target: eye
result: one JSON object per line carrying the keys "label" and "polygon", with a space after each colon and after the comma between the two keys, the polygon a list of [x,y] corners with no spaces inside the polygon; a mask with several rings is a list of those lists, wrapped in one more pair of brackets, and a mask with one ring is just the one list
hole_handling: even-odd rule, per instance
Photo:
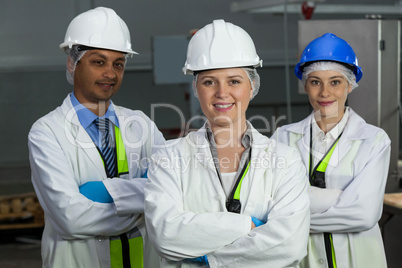
{"label": "eye", "polygon": [[102,60],[93,60],[93,63],[96,65],[104,65],[105,62]]}
{"label": "eye", "polygon": [[125,68],[125,64],[121,62],[116,62],[115,65],[116,69],[117,69],[121,70]]}
{"label": "eye", "polygon": [[231,86],[232,85],[236,85],[241,83],[239,82],[241,81],[237,80],[234,79],[230,81]]}
{"label": "eye", "polygon": [[204,80],[202,83],[202,85],[206,86],[210,86],[214,85],[214,81],[210,80]]}
{"label": "eye", "polygon": [[341,81],[339,80],[334,80],[330,82],[332,83],[331,84],[335,86],[339,85],[340,83],[341,85]]}
{"label": "eye", "polygon": [[315,86],[320,85],[320,81],[318,80],[313,80],[315,79],[311,80],[310,79],[310,83]]}

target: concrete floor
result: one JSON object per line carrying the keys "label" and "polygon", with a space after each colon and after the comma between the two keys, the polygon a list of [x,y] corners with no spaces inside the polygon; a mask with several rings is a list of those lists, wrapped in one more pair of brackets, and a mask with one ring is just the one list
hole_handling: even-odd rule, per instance
{"label": "concrete floor", "polygon": [[[21,232],[15,231],[11,233],[0,232],[0,268],[41,268],[40,243],[40,230],[36,230],[31,232]],[[385,225],[384,240],[388,264],[388,268],[400,268],[402,261],[402,216],[395,216]]]}
{"label": "concrete floor", "polygon": [[32,229],[30,230],[14,230],[0,231],[0,268],[41,268],[41,250],[40,241],[42,229]]}

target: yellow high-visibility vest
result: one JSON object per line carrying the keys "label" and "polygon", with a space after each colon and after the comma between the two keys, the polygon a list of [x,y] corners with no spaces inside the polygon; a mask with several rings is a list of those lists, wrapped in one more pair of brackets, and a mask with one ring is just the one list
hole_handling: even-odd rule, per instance
{"label": "yellow high-visibility vest", "polygon": [[[340,136],[338,138],[326,155],[319,164],[316,169],[316,171],[320,172],[325,174],[325,172],[331,157],[336,146],[339,140]],[[335,252],[333,244],[333,240],[332,235],[331,233],[324,233],[324,237],[325,243],[328,243],[329,248],[330,246],[331,251],[330,253],[331,257],[327,255],[329,259],[328,258],[328,262],[332,260],[332,267],[330,263],[330,267],[337,268],[336,261]],[[311,180],[314,180],[314,176],[312,176]],[[312,175],[316,172],[312,171]]]}
{"label": "yellow high-visibility vest", "polygon": [[[143,240],[141,235],[138,229],[122,234],[120,236],[110,237],[110,252],[111,268],[143,268]],[[116,175],[119,177],[124,174],[128,174],[129,172],[127,157],[121,133],[119,128],[115,126],[116,157],[118,174]]]}

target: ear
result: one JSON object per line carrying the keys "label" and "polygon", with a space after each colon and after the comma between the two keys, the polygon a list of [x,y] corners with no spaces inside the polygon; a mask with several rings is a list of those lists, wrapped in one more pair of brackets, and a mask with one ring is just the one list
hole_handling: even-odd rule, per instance
{"label": "ear", "polygon": [[347,91],[348,94],[352,92],[352,86],[353,85],[349,84]]}

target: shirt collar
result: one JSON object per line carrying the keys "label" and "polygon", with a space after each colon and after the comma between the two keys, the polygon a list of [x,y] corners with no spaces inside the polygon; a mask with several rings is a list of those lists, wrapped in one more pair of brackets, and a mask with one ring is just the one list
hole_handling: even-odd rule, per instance
{"label": "shirt collar", "polygon": [[324,137],[329,137],[333,139],[337,139],[340,134],[344,129],[346,125],[349,115],[349,107],[346,107],[345,112],[342,118],[337,125],[326,134],[320,129],[315,119],[314,114],[312,117],[312,137],[315,138],[319,137],[324,140]]}
{"label": "shirt collar", "polygon": [[[241,141],[244,148],[249,148],[253,140],[252,134],[252,130],[251,125],[247,120],[246,122],[246,126],[247,128],[243,136]],[[206,138],[208,139],[209,143],[215,147],[216,147],[216,142],[215,144],[214,136],[212,130],[207,122],[205,125],[206,131]]]}
{"label": "shirt collar", "polygon": [[[81,124],[84,128],[87,128],[98,116],[92,112],[78,101],[78,100],[75,96],[74,91],[70,94],[70,98],[73,106],[76,111],[77,115],[78,118]],[[111,100],[111,102],[104,116],[98,118],[107,118],[116,126],[119,127],[119,126],[116,114],[113,106]]]}

